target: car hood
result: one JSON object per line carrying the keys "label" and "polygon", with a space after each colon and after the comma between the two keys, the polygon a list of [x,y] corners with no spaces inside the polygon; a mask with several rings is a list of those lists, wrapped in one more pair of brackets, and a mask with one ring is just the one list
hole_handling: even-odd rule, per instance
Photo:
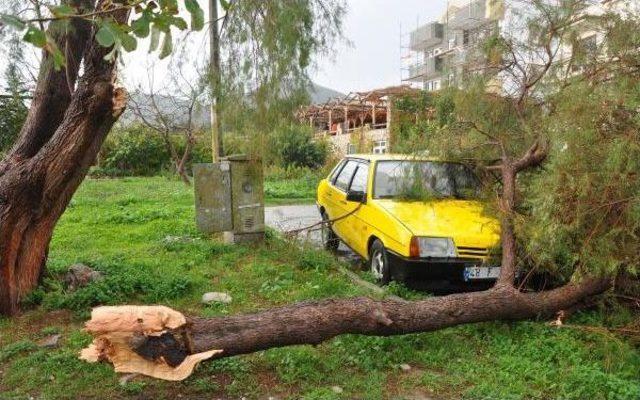
{"label": "car hood", "polygon": [[380,205],[409,229],[413,235],[420,236],[447,237],[453,238],[456,246],[478,247],[489,248],[498,244],[500,239],[500,226],[498,220],[484,213],[483,204],[477,201],[450,199],[422,202],[409,202],[383,199],[378,201]]}

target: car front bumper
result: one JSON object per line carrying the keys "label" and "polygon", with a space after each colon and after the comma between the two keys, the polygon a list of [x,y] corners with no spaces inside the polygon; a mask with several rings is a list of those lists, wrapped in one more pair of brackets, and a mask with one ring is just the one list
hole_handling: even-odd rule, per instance
{"label": "car front bumper", "polygon": [[392,252],[388,252],[388,258],[390,265],[393,279],[407,283],[411,283],[413,285],[428,286],[428,288],[447,290],[458,290],[462,288],[477,288],[479,289],[491,287],[495,283],[496,279],[483,279],[471,280],[465,279],[465,268],[480,266],[484,261],[480,259],[460,258],[442,258],[412,259],[404,257]]}

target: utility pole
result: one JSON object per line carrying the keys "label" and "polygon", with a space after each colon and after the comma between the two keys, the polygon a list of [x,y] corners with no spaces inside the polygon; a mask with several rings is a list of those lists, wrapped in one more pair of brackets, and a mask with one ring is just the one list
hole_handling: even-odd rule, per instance
{"label": "utility pole", "polygon": [[221,77],[220,68],[220,42],[218,26],[218,10],[217,6],[218,0],[209,0],[210,37],[210,79],[211,101],[210,111],[212,139],[212,150],[213,162],[219,162],[223,152],[221,125],[219,113],[219,98]]}

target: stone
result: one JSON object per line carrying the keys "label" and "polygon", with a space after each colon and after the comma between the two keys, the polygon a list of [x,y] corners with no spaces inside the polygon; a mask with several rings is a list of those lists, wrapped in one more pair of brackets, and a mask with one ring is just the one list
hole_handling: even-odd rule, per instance
{"label": "stone", "polygon": [[202,303],[207,304],[215,303],[219,303],[228,304],[232,302],[232,298],[229,294],[221,292],[209,292],[202,295]]}
{"label": "stone", "polygon": [[103,276],[101,272],[94,270],[88,266],[84,264],[78,263],[70,266],[64,278],[64,282],[67,286],[68,289],[72,291],[85,286],[93,282],[103,279]]}
{"label": "stone", "polygon": [[58,347],[59,342],[62,336],[61,334],[54,334],[46,337],[42,339],[37,343],[39,347],[46,348],[54,348]]}
{"label": "stone", "polygon": [[402,364],[398,367],[400,367],[400,369],[406,372],[406,371],[410,371],[411,370],[411,366],[407,364]]}
{"label": "stone", "polygon": [[343,393],[343,389],[339,386],[332,386],[331,388],[334,393],[339,394]]}
{"label": "stone", "polygon": [[128,382],[137,377],[140,374],[134,373],[127,373],[129,374],[125,374],[119,378],[119,383],[121,386],[125,386]]}

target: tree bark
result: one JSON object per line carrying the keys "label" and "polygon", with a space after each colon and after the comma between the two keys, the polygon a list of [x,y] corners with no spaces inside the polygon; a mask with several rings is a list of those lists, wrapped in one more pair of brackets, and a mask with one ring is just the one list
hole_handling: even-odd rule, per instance
{"label": "tree bark", "polygon": [[[104,57],[110,49],[103,48],[93,40],[90,25],[84,21],[73,19],[71,23],[72,28],[59,33],[52,27],[59,43],[67,43],[67,71],[54,71],[49,57],[44,55],[35,99],[17,144],[0,165],[0,314],[10,315],[17,312],[20,299],[36,286],[46,261],[47,249],[56,223],[93,162],[106,135],[123,110],[126,96],[123,90],[114,88],[115,64],[105,61]],[[84,59],[84,72],[74,92],[70,94],[75,82],[81,59]],[[128,14],[125,10],[113,14],[117,21],[126,21]],[[71,4],[91,5],[86,1],[76,1]]]}
{"label": "tree bark", "polygon": [[[43,50],[39,71],[39,75],[29,112],[18,139],[9,153],[0,163],[0,175],[20,161],[32,157],[51,137],[61,122],[70,103],[76,82],[82,57],[88,43],[91,30],[91,22],[78,18],[72,18],[67,27],[63,21],[53,21],[47,33],[52,37],[57,46],[64,51],[67,64],[66,68],[55,71],[51,54]],[[82,12],[87,12],[93,9],[93,0],[67,0],[62,3],[78,9]]]}
{"label": "tree bark", "polygon": [[[185,326],[172,331],[173,338],[153,336],[135,344],[133,351],[150,360],[171,360],[176,366],[189,354],[197,354],[216,349],[223,350],[213,358],[234,356],[282,346],[309,344],[315,345],[342,334],[356,334],[386,336],[432,331],[457,325],[497,320],[517,320],[549,315],[572,306],[586,297],[601,293],[610,287],[610,280],[593,278],[570,283],[560,288],[541,293],[521,293],[512,287],[500,286],[487,291],[431,298],[420,301],[374,300],[367,298],[333,299],[300,303],[252,314],[211,318],[190,318]],[[183,354],[181,358],[175,359],[177,354]]]}

